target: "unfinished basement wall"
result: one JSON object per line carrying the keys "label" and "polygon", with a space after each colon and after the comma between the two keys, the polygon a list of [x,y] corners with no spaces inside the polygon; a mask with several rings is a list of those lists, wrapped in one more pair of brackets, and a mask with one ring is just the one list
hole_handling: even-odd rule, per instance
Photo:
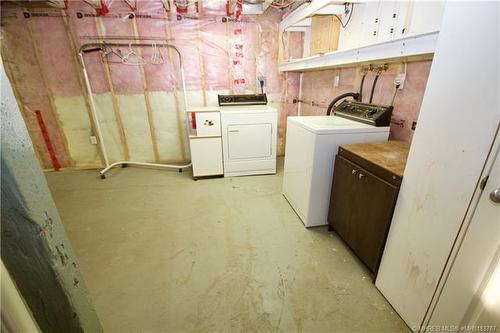
{"label": "unfinished basement wall", "polygon": [[[262,15],[241,17],[239,21],[234,19],[234,8],[227,11],[226,2],[212,0],[198,1],[198,6],[191,6],[180,17],[172,1],[152,0],[136,1],[136,8],[131,8],[125,0],[103,0],[108,12],[104,15],[97,15],[98,10],[83,1],[67,1],[67,8],[63,10],[47,8],[25,9],[2,1],[2,53],[4,62],[38,158],[43,168],[53,170],[55,158],[62,168],[93,168],[103,165],[98,147],[90,142],[94,129],[77,54],[79,47],[85,43],[98,42],[100,37],[156,37],[175,45],[183,53],[188,102],[190,106],[216,105],[219,93],[252,93],[259,91],[257,77],[266,76],[266,90],[270,104],[280,110],[279,125],[279,153],[283,152],[286,115],[296,114],[297,106],[291,102],[298,93],[298,74],[279,74],[278,69],[278,25],[282,16],[282,11],[270,8]],[[166,61],[162,64],[128,65],[103,61],[100,51],[84,55],[110,161],[129,159],[146,162],[177,162],[189,160],[188,144],[186,137],[178,61],[173,53],[165,52],[161,55]],[[145,59],[152,59],[152,48],[144,48],[141,55]],[[48,131],[45,137],[40,126],[41,117]],[[53,154],[47,146],[47,139],[51,143]],[[129,51],[127,47],[121,50],[125,55]]]}
{"label": "unfinished basement wall", "polygon": [[[303,76],[300,114],[304,116],[311,115],[326,115],[327,108],[330,102],[337,96],[347,92],[358,92],[363,73],[362,67],[353,67],[311,72],[305,72]],[[408,62],[406,70],[406,78],[403,89],[398,91],[394,101],[394,107],[391,124],[390,139],[410,142],[413,136],[412,124],[417,121],[431,66],[432,61]],[[388,69],[380,75],[374,93],[373,104],[390,105],[395,91],[394,80],[398,74],[405,71],[404,64],[390,64]],[[375,73],[368,72],[364,82],[363,97],[363,102],[368,103],[373,82],[375,77]],[[334,82],[335,76],[339,76],[339,85],[335,87]]]}

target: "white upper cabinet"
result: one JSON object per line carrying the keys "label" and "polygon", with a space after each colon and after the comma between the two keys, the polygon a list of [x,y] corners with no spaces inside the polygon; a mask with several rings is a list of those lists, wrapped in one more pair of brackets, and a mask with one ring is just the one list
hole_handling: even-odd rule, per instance
{"label": "white upper cabinet", "polygon": [[[425,33],[439,30],[441,25],[442,17],[445,5],[445,1],[415,1],[402,0],[400,1],[372,1],[361,3],[355,3],[351,19],[345,28],[341,30],[339,41],[339,50],[349,49],[413,35]],[[349,18],[350,13],[341,15],[345,23]]]}

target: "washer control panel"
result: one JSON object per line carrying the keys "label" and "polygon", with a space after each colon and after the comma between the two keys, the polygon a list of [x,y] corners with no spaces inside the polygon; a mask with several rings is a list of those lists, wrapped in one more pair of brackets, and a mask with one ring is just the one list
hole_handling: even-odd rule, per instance
{"label": "washer control panel", "polygon": [[393,106],[386,106],[364,103],[351,100],[345,100],[336,107],[333,111],[336,116],[342,117],[378,127],[385,126],[389,126],[392,114]]}

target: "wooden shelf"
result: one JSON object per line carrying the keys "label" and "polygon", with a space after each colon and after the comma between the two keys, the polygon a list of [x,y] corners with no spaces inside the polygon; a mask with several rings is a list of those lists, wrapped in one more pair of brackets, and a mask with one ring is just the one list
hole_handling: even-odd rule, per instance
{"label": "wooden shelf", "polygon": [[432,32],[409,36],[402,38],[351,49],[336,51],[310,57],[283,62],[279,63],[279,72],[300,72],[327,69],[367,63],[382,62],[393,62],[423,60],[432,59],[439,33],[439,31]]}

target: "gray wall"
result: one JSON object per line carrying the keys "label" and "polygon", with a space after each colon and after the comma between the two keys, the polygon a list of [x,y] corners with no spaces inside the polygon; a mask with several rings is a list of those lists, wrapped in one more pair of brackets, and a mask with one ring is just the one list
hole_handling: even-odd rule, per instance
{"label": "gray wall", "polygon": [[33,314],[40,328],[45,332],[102,332],[102,327],[97,316],[78,266],[78,262],[68,239],[40,166],[34,154],[33,147],[0,58],[1,102],[1,256],[4,263]]}

